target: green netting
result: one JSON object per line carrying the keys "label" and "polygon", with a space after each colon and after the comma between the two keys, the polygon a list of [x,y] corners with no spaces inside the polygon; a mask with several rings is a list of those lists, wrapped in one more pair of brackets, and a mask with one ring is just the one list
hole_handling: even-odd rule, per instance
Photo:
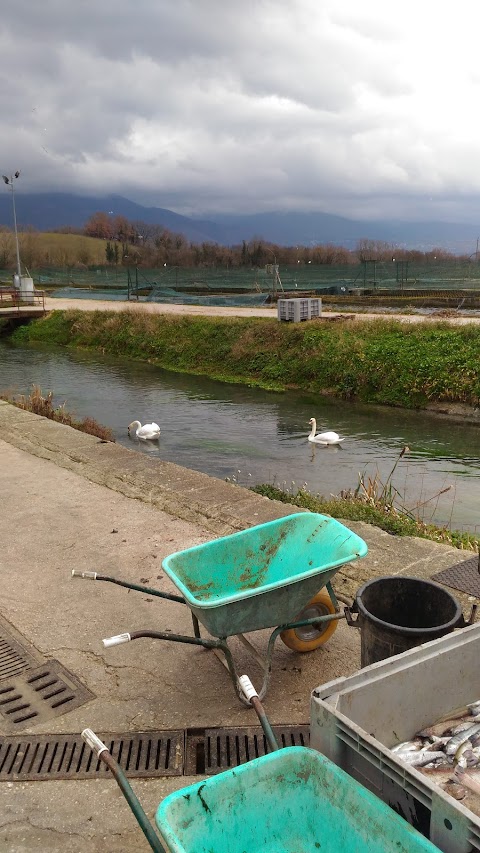
{"label": "green netting", "polygon": [[[98,267],[87,269],[66,268],[30,270],[35,286],[42,289],[69,288],[111,292],[118,291],[139,291],[144,296],[155,293],[165,302],[168,297],[175,299],[179,293],[206,296],[222,293],[267,294],[273,291],[312,291],[341,294],[359,288],[370,290],[441,290],[445,291],[480,290],[480,263],[463,259],[429,263],[403,262],[368,262],[361,264],[330,266],[305,263],[288,266],[279,265],[279,278],[275,279],[272,267],[234,269],[165,267],[158,269],[129,269],[122,267]],[[0,280],[11,283],[12,271],[0,271]]]}

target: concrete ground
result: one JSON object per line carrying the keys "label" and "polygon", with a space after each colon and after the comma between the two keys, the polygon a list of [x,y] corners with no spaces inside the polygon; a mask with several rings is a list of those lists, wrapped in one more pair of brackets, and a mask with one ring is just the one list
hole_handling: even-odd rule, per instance
{"label": "concrete ground", "polygon": [[[101,638],[131,630],[146,629],[191,633],[189,608],[111,585],[71,578],[72,569],[99,572],[172,591],[176,591],[162,570],[162,559],[169,553],[293,512],[295,508],[267,500],[240,487],[96,439],[0,402],[0,488],[1,492],[0,563],[2,586],[0,614],[45,657],[58,659],[90,689],[96,698],[69,713],[24,731],[35,733],[77,733],[86,727],[109,732],[257,724],[255,714],[237,701],[228,673],[213,654],[193,646],[145,639],[104,650]],[[147,844],[113,779],[100,780],[1,783],[0,849],[6,853],[78,851],[89,853],[148,850]],[[298,655],[279,642],[275,650],[273,675],[265,706],[272,723],[308,723],[311,689],[336,677],[354,672],[360,665],[360,633],[341,622],[329,643],[312,654]],[[363,581],[371,577],[399,573],[427,577],[472,555],[421,539],[396,538],[363,523],[348,523],[369,545],[368,557],[343,568],[333,579],[336,591],[352,598]],[[192,779],[181,777],[132,781],[150,817],[161,799],[172,789],[186,786]],[[259,684],[259,672],[237,640],[233,642],[238,667]],[[267,632],[258,632],[253,639],[260,652],[264,652]]]}

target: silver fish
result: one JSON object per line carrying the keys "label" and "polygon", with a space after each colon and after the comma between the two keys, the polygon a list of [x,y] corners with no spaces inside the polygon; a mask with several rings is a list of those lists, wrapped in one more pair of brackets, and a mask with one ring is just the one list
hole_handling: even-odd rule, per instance
{"label": "silver fish", "polygon": [[480,761],[480,746],[473,746],[472,744],[472,748],[471,751],[473,755],[476,759],[478,761]]}
{"label": "silver fish", "polygon": [[472,729],[475,723],[475,718],[470,719],[457,724],[451,730],[451,735],[453,736]]}
{"label": "silver fish", "polygon": [[459,757],[454,759],[459,766],[464,767],[473,768],[477,768],[480,763],[480,755],[478,750],[473,750],[468,747],[460,753]]}
{"label": "silver fish", "polygon": [[441,760],[446,763],[445,753],[438,751],[432,751],[427,749],[423,749],[418,751],[409,751],[397,753],[397,757],[405,763],[414,767],[419,767],[433,763],[437,760]]}
{"label": "silver fish", "polygon": [[454,762],[462,767],[473,766],[477,764],[477,759],[473,753],[470,741],[468,740],[461,744],[458,748],[454,756]]}
{"label": "silver fish", "polygon": [[448,742],[445,747],[445,753],[448,755],[454,755],[460,746],[472,736],[478,732],[480,732],[480,722],[472,725],[468,728],[454,735]]}
{"label": "silver fish", "polygon": [[467,749],[463,754],[460,759],[456,764],[461,767],[472,768],[478,768],[479,760],[477,756],[475,756],[471,749]]}
{"label": "silver fish", "polygon": [[425,748],[436,750],[441,750],[446,744],[450,739],[451,736],[440,737],[432,736],[429,745],[425,744]]}
{"label": "silver fish", "polygon": [[472,717],[466,720],[457,718],[452,718],[424,728],[417,733],[417,736],[424,738],[437,736],[442,737],[448,734],[451,735],[454,729],[458,730],[462,727],[468,728],[472,723]]}
{"label": "silver fish", "polygon": [[419,738],[415,738],[414,740],[402,742],[391,748],[391,752],[395,753],[412,751],[416,751],[421,749],[423,745],[423,739]]}

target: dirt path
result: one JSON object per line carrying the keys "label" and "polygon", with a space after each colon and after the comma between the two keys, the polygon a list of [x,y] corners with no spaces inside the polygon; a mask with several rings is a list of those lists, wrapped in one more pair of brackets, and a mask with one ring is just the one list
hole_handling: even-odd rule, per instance
{"label": "dirt path", "polygon": [[[277,307],[229,307],[155,303],[78,299],[69,299],[46,297],[45,306],[48,311],[74,309],[88,311],[119,311],[128,310],[156,314],[213,316],[224,317],[232,316],[241,317],[264,317],[277,318]],[[467,317],[461,316],[449,317],[397,314],[380,314],[357,312],[351,312],[350,316],[360,320],[369,319],[395,319],[406,323],[429,322],[441,320],[457,325],[480,324],[480,317]],[[325,311],[322,316],[326,319],[345,317],[345,312]]]}

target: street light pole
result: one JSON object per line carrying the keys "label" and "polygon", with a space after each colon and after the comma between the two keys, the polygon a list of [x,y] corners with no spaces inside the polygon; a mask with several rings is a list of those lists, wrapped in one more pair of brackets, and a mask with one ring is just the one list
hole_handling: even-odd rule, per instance
{"label": "street light pole", "polygon": [[4,175],[2,176],[6,185],[10,186],[12,197],[14,224],[14,228],[16,248],[17,269],[18,283],[19,288],[21,284],[21,269],[18,237],[15,202],[14,183],[14,179],[18,179],[20,172],[16,171],[12,176],[8,177]]}

